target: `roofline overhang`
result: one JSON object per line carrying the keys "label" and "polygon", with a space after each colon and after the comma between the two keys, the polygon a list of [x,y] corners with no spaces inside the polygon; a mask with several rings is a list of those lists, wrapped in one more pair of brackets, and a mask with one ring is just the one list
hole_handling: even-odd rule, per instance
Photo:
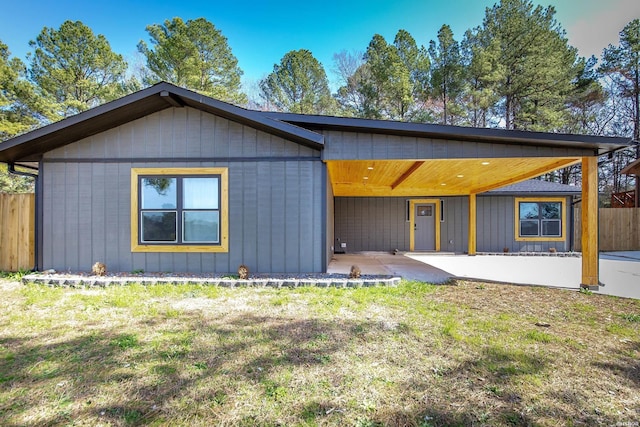
{"label": "roofline overhang", "polygon": [[324,135],[320,132],[330,130],[400,135],[436,139],[568,148],[579,148],[592,151],[594,155],[602,155],[632,146],[633,142],[629,138],[566,134],[443,125],[341,117],[254,111],[235,106],[165,82],[162,82],[137,92],[0,143],[0,162],[27,162],[38,161],[45,152],[105,131],[167,108],[189,106],[260,130],[317,150],[322,150],[324,146]]}
{"label": "roofline overhang", "polygon": [[623,174],[640,176],[640,158],[639,158],[629,164],[620,171]]}
{"label": "roofline overhang", "polygon": [[503,192],[499,190],[492,190],[485,192],[476,194],[478,197],[499,196],[514,196],[527,197],[534,196],[532,197],[553,196],[563,197],[572,196],[577,196],[581,195],[581,191],[571,192],[561,192],[547,191],[549,192],[541,191],[528,191],[530,192],[522,191],[505,191]]}
{"label": "roofline overhang", "polygon": [[161,82],[150,87],[29,132],[0,143],[0,162],[37,161],[45,152],[96,134],[171,107],[189,106],[237,122],[241,123],[314,149],[321,150],[324,145],[324,137],[320,134],[296,125],[265,116],[260,112],[246,109],[229,104],[165,82]]}
{"label": "roofline overhang", "polygon": [[480,128],[433,124],[403,122],[386,120],[353,118],[273,112],[265,112],[266,116],[289,123],[295,124],[313,130],[333,130],[353,132],[362,132],[399,135],[437,139],[525,145],[594,149],[594,155],[604,155],[633,145],[631,138],[582,135],[487,128]]}

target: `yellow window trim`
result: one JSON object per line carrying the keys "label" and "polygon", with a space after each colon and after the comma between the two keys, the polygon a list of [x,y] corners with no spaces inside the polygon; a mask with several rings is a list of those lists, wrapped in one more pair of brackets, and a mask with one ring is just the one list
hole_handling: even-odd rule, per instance
{"label": "yellow window trim", "polygon": [[[228,252],[229,248],[228,227],[228,168],[131,168],[131,252],[180,252],[189,253],[204,252],[208,253],[213,252]],[[206,245],[147,245],[139,244],[139,232],[138,179],[139,175],[171,175],[175,176],[184,175],[219,175],[221,180],[220,233],[220,244],[208,246]]]}
{"label": "yellow window trim", "polygon": [[[515,231],[515,241],[566,241],[566,207],[565,209],[566,202],[566,198],[562,197],[523,197],[521,198],[515,198],[515,202],[514,215],[515,219],[514,223]],[[520,223],[519,212],[519,202],[561,202],[561,236],[557,237],[544,236],[540,237],[520,237],[519,233],[520,231],[519,227]]]}

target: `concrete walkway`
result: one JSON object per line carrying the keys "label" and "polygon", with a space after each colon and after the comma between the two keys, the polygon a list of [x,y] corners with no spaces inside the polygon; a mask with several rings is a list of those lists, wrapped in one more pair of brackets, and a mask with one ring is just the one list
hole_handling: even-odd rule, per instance
{"label": "concrete walkway", "polygon": [[[411,253],[407,256],[447,272],[454,276],[510,283],[548,286],[575,289],[579,289],[581,280],[581,257],[529,256],[499,256],[480,255],[476,256],[456,255],[452,256]],[[640,299],[640,252],[626,252],[624,253],[602,253],[600,257],[600,280],[602,285],[597,293],[623,297]]]}
{"label": "concrete walkway", "polygon": [[[398,276],[411,280],[418,280],[433,283],[442,283],[452,277],[460,277],[497,282],[579,289],[581,278],[581,257],[533,256],[493,256],[487,255],[469,256],[465,255],[420,253],[392,254],[381,252],[364,252],[353,254],[335,254],[327,272],[348,274],[352,265],[358,265],[363,274],[384,274]],[[603,285],[597,293],[623,297],[640,299],[640,252],[611,252],[600,254],[600,280]]]}
{"label": "concrete walkway", "polygon": [[349,274],[352,265],[356,265],[361,269],[361,273],[365,275],[369,274],[374,275],[388,275],[402,277],[408,280],[415,280],[433,283],[441,283],[447,281],[451,276],[451,274],[436,267],[400,254],[395,255],[383,252],[362,252],[351,254],[335,254],[332,259],[328,267],[328,273]]}

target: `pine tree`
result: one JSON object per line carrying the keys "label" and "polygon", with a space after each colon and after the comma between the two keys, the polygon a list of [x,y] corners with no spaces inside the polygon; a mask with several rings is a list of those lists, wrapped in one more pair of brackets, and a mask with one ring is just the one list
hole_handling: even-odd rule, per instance
{"label": "pine tree", "polygon": [[238,62],[221,31],[204,18],[185,21],[177,17],[160,24],[146,26],[150,39],[151,48],[143,41],[138,42],[138,50],[145,56],[147,63],[146,75],[142,76],[144,83],[151,84],[164,81],[199,92],[217,99],[241,105],[247,103],[247,97],[241,90],[241,77],[243,73],[238,66]]}
{"label": "pine tree", "polygon": [[[602,64],[600,68],[601,72],[605,73],[612,78],[616,86],[617,91],[616,95],[628,102],[628,118],[632,124],[632,136],[635,141],[640,141],[640,19],[635,19],[627,24],[620,33],[620,46],[615,46],[609,45],[603,52]],[[640,145],[638,148],[640,155]]]}
{"label": "pine tree", "polygon": [[494,40],[487,46],[483,46],[478,39],[478,29],[466,31],[461,46],[461,53],[465,70],[464,76],[465,84],[465,89],[462,95],[462,103],[466,117],[465,123],[473,127],[486,127],[496,124],[491,110],[496,106],[500,98],[497,93],[497,85],[503,78],[503,68],[499,62],[499,44]]}
{"label": "pine tree", "polygon": [[394,44],[399,56],[409,73],[409,77],[412,97],[411,107],[403,119],[412,120],[421,120],[425,116],[420,110],[428,99],[430,87],[430,78],[431,64],[428,52],[424,46],[418,46],[415,40],[407,30],[400,29],[396,35],[394,40]]}
{"label": "pine tree", "polygon": [[273,105],[277,110],[282,111],[305,114],[329,114],[334,111],[334,101],[331,95],[325,70],[320,62],[307,50],[291,51],[284,55],[279,64],[274,65],[273,72],[260,82],[262,96],[268,104]]}
{"label": "pine tree", "polygon": [[0,41],[0,141],[4,140],[27,131],[39,124],[39,117],[35,109],[38,100],[33,85],[26,80],[26,68],[23,62],[17,58],[10,58],[10,53],[7,46]]}
{"label": "pine tree", "polygon": [[64,118],[122,96],[124,91],[123,86],[127,65],[122,56],[113,52],[106,38],[102,35],[96,36],[91,29],[79,21],[65,21],[58,30],[45,27],[34,41],[29,42],[35,51],[30,55],[30,78],[38,87],[42,94],[55,104],[56,113],[59,118]]}
{"label": "pine tree", "polygon": [[458,105],[458,101],[462,94],[464,89],[463,77],[464,69],[459,44],[454,38],[451,28],[445,23],[438,32],[438,42],[431,40],[429,48],[429,54],[431,58],[432,65],[431,74],[431,84],[433,96],[442,106],[442,124],[454,124],[456,116],[460,116],[462,112]]}
{"label": "pine tree", "polygon": [[[528,0],[502,0],[499,4],[487,9],[482,27],[478,33],[480,44],[484,50],[497,53],[496,64],[501,79],[494,85],[500,102],[494,107],[502,112],[502,124],[508,129],[521,129],[553,131],[562,127],[566,118],[564,111],[564,99],[572,91],[572,80],[576,74],[575,68],[578,61],[576,48],[569,46],[563,30],[554,17],[555,9],[550,6],[546,8],[535,6]],[[495,48],[491,49],[492,43],[498,43]]]}
{"label": "pine tree", "polygon": [[[616,133],[630,135],[636,144],[635,156],[627,156],[617,163],[623,165],[640,157],[640,19],[634,19],[626,25],[620,33],[620,46],[609,45],[604,51],[600,71],[609,76],[612,82],[612,94],[619,102],[615,107],[614,114],[618,120],[619,129]],[[618,192],[626,189],[622,182],[627,183],[625,179],[621,179],[614,169],[613,176],[613,191]],[[636,176],[635,180],[636,200],[636,206],[640,205],[640,180]],[[625,152],[617,152],[616,157],[625,156]],[[625,126],[627,122],[631,126]]]}

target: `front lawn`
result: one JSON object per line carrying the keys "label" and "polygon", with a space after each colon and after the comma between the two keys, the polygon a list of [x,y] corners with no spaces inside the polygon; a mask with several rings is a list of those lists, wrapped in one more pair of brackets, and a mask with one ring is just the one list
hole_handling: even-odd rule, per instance
{"label": "front lawn", "polygon": [[351,289],[319,288],[276,289],[191,286],[134,286],[99,289],[69,289],[20,284],[0,278],[0,426],[99,425],[304,425],[403,426],[478,425],[631,425],[640,421],[640,301],[552,289],[462,282],[455,286],[437,286],[403,281],[400,286]]}

